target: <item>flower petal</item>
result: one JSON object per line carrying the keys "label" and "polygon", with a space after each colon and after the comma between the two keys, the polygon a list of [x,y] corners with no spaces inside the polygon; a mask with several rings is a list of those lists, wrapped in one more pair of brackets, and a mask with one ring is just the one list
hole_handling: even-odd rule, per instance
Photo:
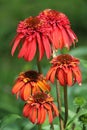
{"label": "flower petal", "polygon": [[27,100],[31,94],[31,85],[29,83],[25,84],[25,85],[20,91],[20,96],[23,100]]}
{"label": "flower petal", "polygon": [[37,41],[40,54],[39,59],[40,60],[41,60],[44,54],[44,48],[43,43],[39,34],[37,32]]}
{"label": "flower petal", "polygon": [[61,69],[60,69],[57,76],[58,79],[60,84],[63,86],[65,86],[65,80],[64,71]]}
{"label": "flower petal", "polygon": [[46,36],[42,36],[42,37],[44,48],[45,49],[47,58],[49,59],[51,55],[51,50],[50,43],[47,37]]}
{"label": "flower petal", "polygon": [[21,49],[20,50],[19,55],[18,53],[18,58],[20,58],[24,56],[26,52],[28,46],[28,42],[26,38],[23,44]]}
{"label": "flower petal", "polygon": [[72,84],[72,78],[73,80],[72,75],[72,70],[68,69],[67,76],[67,84],[70,86],[72,86],[73,82]]}
{"label": "flower petal", "polygon": [[22,34],[18,34],[15,39],[14,44],[11,51],[12,57],[16,49],[20,42],[20,41],[23,37],[23,35]]}
{"label": "flower petal", "polygon": [[25,83],[23,81],[20,81],[16,82],[12,89],[12,93],[15,94],[22,88]]}

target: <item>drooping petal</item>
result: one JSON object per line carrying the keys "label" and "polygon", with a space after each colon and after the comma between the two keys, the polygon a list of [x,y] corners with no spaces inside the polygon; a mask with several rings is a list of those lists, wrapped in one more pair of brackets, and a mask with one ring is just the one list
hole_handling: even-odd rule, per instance
{"label": "drooping petal", "polygon": [[59,81],[62,86],[65,86],[65,82],[64,71],[61,69],[60,69],[57,75]]}
{"label": "drooping petal", "polygon": [[28,40],[26,38],[23,44],[21,49],[20,50],[19,55],[18,53],[18,58],[22,58],[25,54],[28,46]]}
{"label": "drooping petal", "polygon": [[50,80],[50,77],[53,71],[57,69],[54,68],[51,68],[48,72],[46,76],[47,80]]}
{"label": "drooping petal", "polygon": [[52,105],[54,114],[54,118],[56,116],[59,116],[59,113],[57,108],[54,103],[50,104]]}
{"label": "drooping petal", "polygon": [[41,89],[43,91],[49,91],[49,88],[46,86],[45,86],[43,82],[39,81],[38,80],[37,84]]}
{"label": "drooping petal", "polygon": [[39,56],[39,60],[41,60],[44,54],[44,48],[42,40],[39,34],[37,32],[37,40],[39,51],[40,55]]}
{"label": "drooping petal", "polygon": [[53,83],[54,83],[56,71],[56,69],[53,69],[55,70],[51,73],[50,77],[50,81]]}
{"label": "drooping petal", "polygon": [[12,89],[12,93],[15,94],[23,87],[24,83],[23,81],[18,81],[13,87]]}
{"label": "drooping petal", "polygon": [[28,83],[26,84],[25,85],[21,90],[20,92],[20,96],[23,100],[27,100],[31,94],[31,85]]}
{"label": "drooping petal", "polygon": [[42,105],[41,108],[41,115],[42,113],[41,118],[39,123],[41,124],[45,121],[46,115],[46,111]]}
{"label": "drooping petal", "polygon": [[49,122],[52,123],[53,119],[52,111],[51,108],[48,112],[48,114]]}
{"label": "drooping petal", "polygon": [[41,124],[40,123],[42,117],[41,108],[40,106],[38,109],[38,115],[37,120],[37,124]]}
{"label": "drooping petal", "polygon": [[64,27],[61,27],[61,31],[63,36],[64,46],[68,48],[69,49],[72,44],[71,38],[70,37],[66,31]]}
{"label": "drooping petal", "polygon": [[29,110],[32,108],[27,104],[26,103],[23,109],[23,115],[26,117],[28,117],[29,113]]}
{"label": "drooping petal", "polygon": [[77,40],[75,41],[78,42],[78,38],[77,37],[71,28],[68,28],[67,31],[69,35],[72,40],[73,43],[76,43],[73,41]]}
{"label": "drooping petal", "polygon": [[36,123],[37,115],[37,110],[34,106],[32,109],[32,111],[31,122],[34,123]]}
{"label": "drooping petal", "polygon": [[70,86],[72,86],[73,83],[72,82],[73,77],[72,76],[72,70],[68,69],[67,76],[67,84]]}
{"label": "drooping petal", "polygon": [[82,79],[81,71],[80,70],[78,67],[74,67],[76,68],[73,68],[73,72],[75,76],[76,80],[77,81],[79,85],[81,85]]}
{"label": "drooping petal", "polygon": [[45,49],[47,58],[49,59],[51,55],[51,50],[50,43],[47,37],[46,36],[42,36],[42,37],[44,48]]}
{"label": "drooping petal", "polygon": [[33,39],[31,43],[29,44],[28,49],[29,50],[28,61],[30,61],[34,58],[36,51],[36,39]]}
{"label": "drooping petal", "polygon": [[22,34],[18,34],[15,39],[14,44],[12,48],[11,55],[12,53],[12,57],[16,49],[20,42],[20,41],[23,37],[23,35]]}

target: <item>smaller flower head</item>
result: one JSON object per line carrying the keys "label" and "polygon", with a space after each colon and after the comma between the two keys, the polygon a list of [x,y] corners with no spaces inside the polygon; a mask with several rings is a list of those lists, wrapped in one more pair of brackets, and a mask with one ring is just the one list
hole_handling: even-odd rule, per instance
{"label": "smaller flower head", "polygon": [[55,78],[56,77],[59,81],[59,82],[62,86],[66,86],[67,85],[71,86],[76,82],[78,82],[79,85],[81,85],[82,79],[81,72],[78,65],[79,65],[80,61],[76,58],[68,54],[62,54],[64,55],[60,55],[52,59],[54,60],[51,61],[52,65],[52,66],[48,72],[46,77],[53,83]]}
{"label": "smaller flower head", "polygon": [[70,23],[68,17],[64,14],[55,10],[49,9],[47,9],[43,11],[39,14],[39,18],[43,19],[47,24],[48,25],[52,28],[51,35],[50,33],[49,38],[53,44],[54,48],[59,49],[57,48],[62,49],[63,47],[67,47],[69,49],[73,42],[75,45],[75,41],[79,41],[78,40],[75,34],[72,30],[70,26]]}
{"label": "smaller flower head", "polygon": [[23,115],[29,119],[32,123],[40,124],[44,123],[45,119],[46,119],[46,115],[48,115],[49,121],[51,124],[54,118],[55,117],[59,115],[59,113],[57,109],[57,108],[53,102],[53,98],[49,95],[43,92],[42,93],[38,92],[36,93],[30,97],[29,98],[27,101],[27,102],[24,107],[23,111]]}
{"label": "smaller flower head", "polygon": [[50,58],[51,54],[51,51],[50,42],[48,38],[47,34],[50,30],[50,28],[44,21],[37,17],[30,17],[26,19],[25,20],[20,22],[17,28],[17,34],[14,40],[14,43],[11,53],[13,55],[17,47],[21,48],[20,49],[18,56],[18,58],[23,58],[28,61],[34,60],[33,59],[36,53],[38,47],[38,49],[40,54],[39,55],[39,60],[41,60],[44,55],[45,51],[46,53],[47,58]]}
{"label": "smaller flower head", "polygon": [[46,81],[45,77],[39,73],[35,71],[26,71],[28,72],[21,73],[16,80],[16,81],[12,89],[12,93],[17,95],[17,98],[19,96],[22,98],[20,99],[27,100],[28,99],[30,95],[31,95],[37,91],[44,91],[45,93],[45,91],[49,92],[50,91],[50,87]]}

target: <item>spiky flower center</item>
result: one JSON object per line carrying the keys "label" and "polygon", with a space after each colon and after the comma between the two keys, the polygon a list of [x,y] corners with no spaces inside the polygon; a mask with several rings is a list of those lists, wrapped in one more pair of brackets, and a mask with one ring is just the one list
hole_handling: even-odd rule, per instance
{"label": "spiky flower center", "polygon": [[40,18],[39,20],[37,17],[30,17],[26,19],[25,18],[25,22],[24,20],[26,26],[30,28],[36,28],[40,26],[41,24]]}
{"label": "spiky flower center", "polygon": [[44,103],[42,102],[46,101],[47,97],[48,98],[47,94],[43,93],[39,93],[38,91],[38,93],[34,94],[33,98],[34,98],[35,103]]}

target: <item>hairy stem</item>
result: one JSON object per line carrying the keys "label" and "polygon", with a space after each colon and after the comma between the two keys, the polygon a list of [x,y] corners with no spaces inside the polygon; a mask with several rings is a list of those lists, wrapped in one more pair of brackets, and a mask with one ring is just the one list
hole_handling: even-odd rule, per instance
{"label": "hairy stem", "polygon": [[68,118],[68,105],[67,92],[67,86],[64,86],[64,100],[65,112],[65,117],[64,126],[65,129],[66,125]]}
{"label": "hairy stem", "polygon": [[63,120],[61,116],[61,110],[62,112],[61,108],[61,104],[60,93],[60,87],[57,79],[56,89],[57,95],[58,108],[59,112],[60,112],[59,117],[60,126],[60,130],[64,130]]}

